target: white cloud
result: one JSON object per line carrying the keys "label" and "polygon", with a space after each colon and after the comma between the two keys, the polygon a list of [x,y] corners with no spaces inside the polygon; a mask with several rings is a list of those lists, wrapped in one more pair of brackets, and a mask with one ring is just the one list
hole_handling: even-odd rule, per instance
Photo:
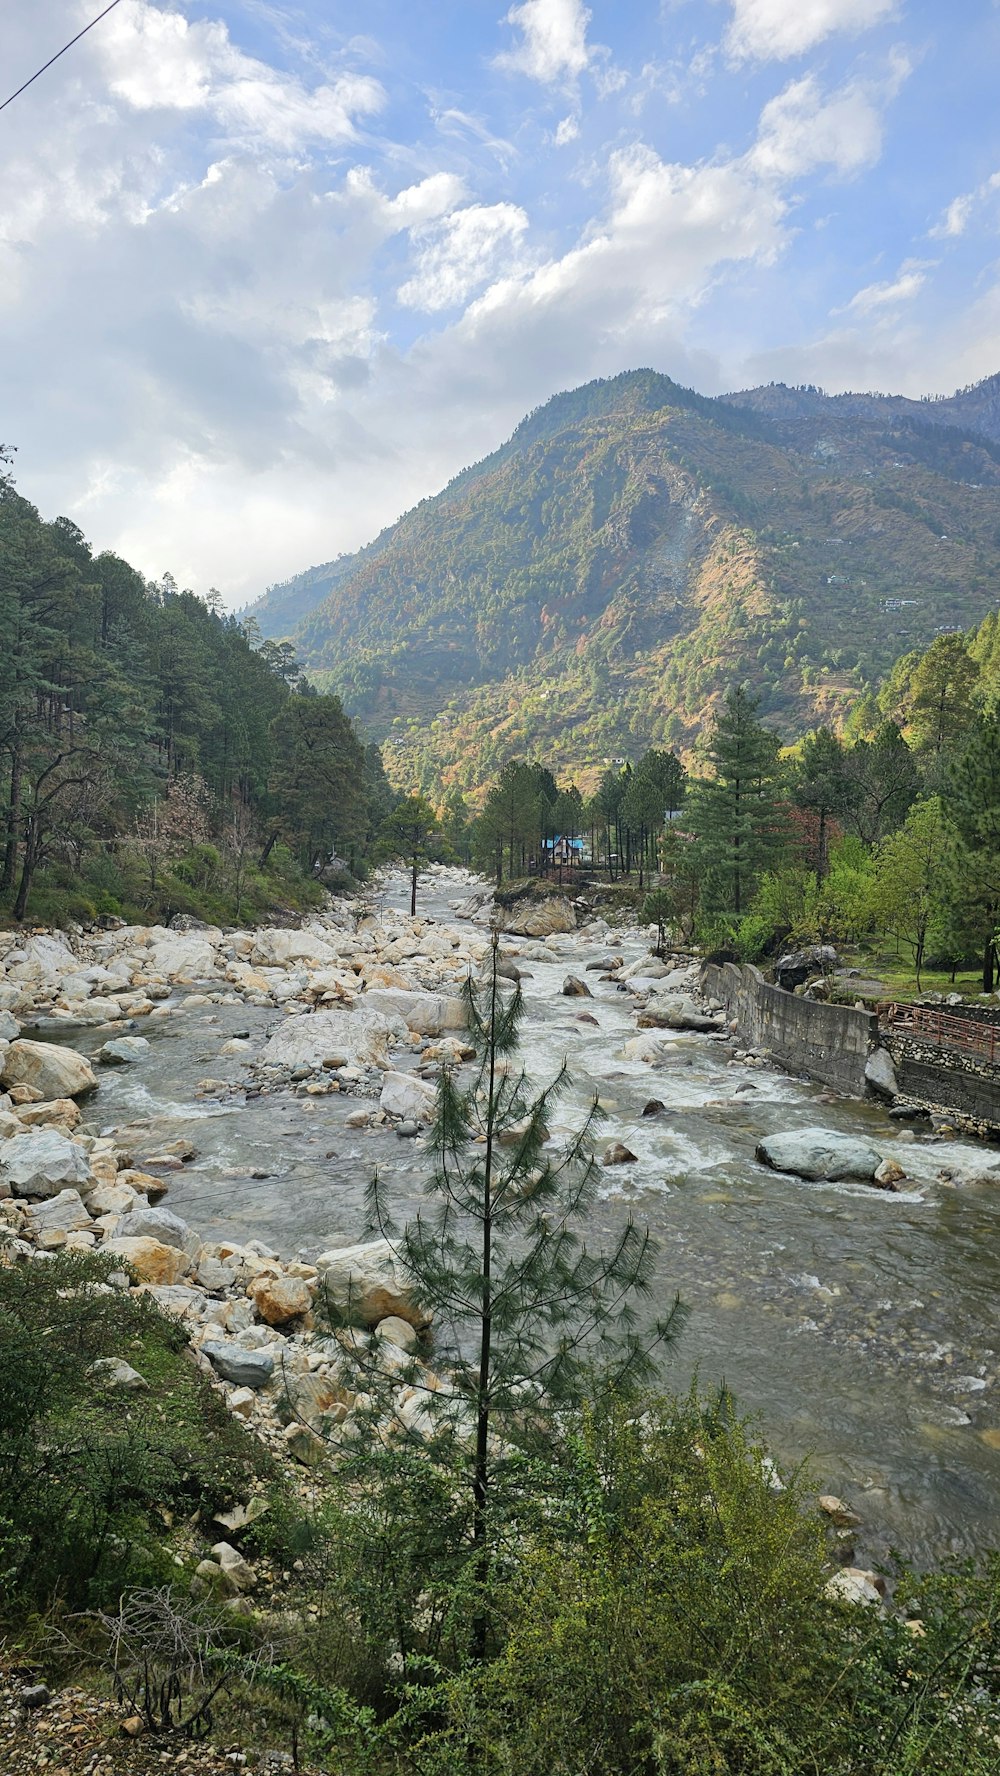
{"label": "white cloud", "polygon": [[514,255],[528,228],[528,217],[520,207],[505,202],[490,206],[472,205],[448,215],[438,223],[415,231],[415,239],[419,246],[416,273],[398,290],[398,300],[405,306],[432,312],[460,305],[496,271],[499,260]]}
{"label": "white cloud", "polygon": [[725,37],[726,48],[735,59],[780,60],[803,54],[832,34],[839,32],[856,34],[897,17],[900,0],[732,0],[732,18]]}
{"label": "white cloud", "polygon": [[783,180],[800,176],[827,164],[845,177],[877,162],[882,148],[882,116],[874,90],[859,83],[849,84],[824,98],[815,75],[809,74],[794,82],[766,104],[761,115],[757,142],[751,153],[752,164],[761,175]]}
{"label": "white cloud", "polygon": [[967,193],[956,196],[947,207],[940,222],[929,231],[932,238],[942,239],[959,237],[964,234],[975,204],[975,194]]}
{"label": "white cloud", "polygon": [[566,115],[558,124],[553,136],[553,141],[556,146],[564,146],[578,139],[580,134],[579,120],[574,115]]}
{"label": "white cloud", "polygon": [[953,239],[964,235],[976,207],[1000,189],[1000,171],[985,180],[973,191],[956,196],[947,207],[938,223],[928,231],[931,239]]}
{"label": "white cloud", "polygon": [[229,139],[259,141],[287,151],[309,141],[336,142],[355,139],[357,118],[378,111],[386,99],[381,85],[369,76],[347,73],[312,90],[242,52],[233,44],[224,25],[214,20],[191,24],[177,11],[163,10],[143,0],[133,0],[130,6],[112,13],[94,43],[111,92],[137,111],[207,111]]}
{"label": "white cloud", "polygon": [[578,0],[523,0],[509,11],[504,20],[522,33],[522,40],[516,48],[497,57],[497,65],[523,74],[546,85],[574,82],[586,69],[592,56],[585,38],[591,12]]}
{"label": "white cloud", "polygon": [[932,262],[908,260],[903,263],[895,279],[871,284],[858,291],[846,306],[846,311],[863,316],[886,310],[898,308],[901,304],[911,301],[922,292],[927,280],[927,271],[932,268]]}

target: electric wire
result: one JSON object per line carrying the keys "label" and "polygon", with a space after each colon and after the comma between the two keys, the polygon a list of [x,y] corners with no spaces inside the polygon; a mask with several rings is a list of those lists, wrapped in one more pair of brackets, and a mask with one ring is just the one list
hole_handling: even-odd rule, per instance
{"label": "electric wire", "polygon": [[0,105],[0,112],[5,109],[84,36],[91,30],[119,4],[121,0],[111,0],[110,4],[95,18],[79,32]]}

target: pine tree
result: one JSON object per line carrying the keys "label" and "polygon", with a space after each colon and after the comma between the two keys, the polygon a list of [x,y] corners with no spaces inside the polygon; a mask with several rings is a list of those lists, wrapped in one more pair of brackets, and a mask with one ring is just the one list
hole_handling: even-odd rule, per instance
{"label": "pine tree", "polygon": [[[578,1225],[594,1202],[600,1176],[590,1140],[599,1112],[595,1101],[580,1131],[556,1151],[546,1151],[548,1114],[568,1081],[564,1068],[548,1087],[534,1093],[516,1060],[523,1009],[521,990],[500,977],[498,939],[495,933],[485,987],[467,983],[465,997],[476,1066],[465,1089],[447,1068],[440,1073],[436,1119],[430,1138],[435,1163],[426,1184],[427,1207],[402,1229],[395,1225],[381,1180],[373,1179],[368,1198],[370,1229],[389,1241],[418,1298],[432,1314],[437,1361],[450,1366],[470,1430],[463,1478],[471,1491],[471,1531],[475,1576],[481,1598],[490,1569],[492,1537],[510,1444],[522,1439],[555,1407],[578,1402],[595,1387],[625,1396],[650,1375],[655,1350],[674,1338],[682,1321],[681,1303],[640,1330],[634,1298],[651,1292],[655,1249],[650,1233],[628,1217],[612,1245],[592,1252],[581,1238]],[[472,1624],[472,1654],[483,1656],[489,1626],[482,1603]],[[455,1406],[447,1391],[428,1395],[430,1411],[447,1412]]]}
{"label": "pine tree", "polygon": [[708,749],[715,777],[701,782],[693,796],[689,825],[695,835],[709,903],[739,918],[749,905],[756,879],[774,855],[781,842],[777,811],[778,738],[755,718],[760,703],[743,685],[729,692],[716,718]]}
{"label": "pine tree", "polygon": [[1000,717],[995,712],[978,720],[949,776],[947,801],[960,841],[950,860],[951,899],[965,908],[965,922],[973,919],[982,956],[982,991],[992,992],[996,973],[997,929],[1000,918]]}

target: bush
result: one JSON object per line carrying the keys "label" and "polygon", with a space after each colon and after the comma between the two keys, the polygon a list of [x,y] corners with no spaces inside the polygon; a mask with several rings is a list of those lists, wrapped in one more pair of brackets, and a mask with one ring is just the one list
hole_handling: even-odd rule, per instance
{"label": "bush", "polygon": [[[155,1583],[171,1570],[162,1543],[162,1510],[171,1507],[215,1509],[232,1502],[255,1475],[271,1469],[263,1448],[234,1423],[223,1403],[185,1358],[186,1335],[149,1302],[110,1285],[115,1263],[98,1255],[61,1254],[0,1268],[0,1595],[43,1604],[58,1590],[73,1607],[117,1593],[124,1582]],[[95,1360],[121,1356],[145,1378],[149,1390],[127,1395],[104,1388],[90,1370]]]}

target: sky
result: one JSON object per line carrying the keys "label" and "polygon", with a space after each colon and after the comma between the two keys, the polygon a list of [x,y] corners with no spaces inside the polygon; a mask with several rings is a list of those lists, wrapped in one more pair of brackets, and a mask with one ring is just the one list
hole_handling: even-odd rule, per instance
{"label": "sky", "polygon": [[[153,578],[165,573],[236,608],[276,580],[355,548],[507,437],[521,417],[561,389],[646,364],[710,395],[771,380],[922,395],[947,392],[1000,370],[1000,0],[514,0],[120,0],[114,11],[0,115],[0,440],[17,447],[16,483],[47,517],[63,514]],[[0,0],[0,101],[101,10],[103,0]]]}

